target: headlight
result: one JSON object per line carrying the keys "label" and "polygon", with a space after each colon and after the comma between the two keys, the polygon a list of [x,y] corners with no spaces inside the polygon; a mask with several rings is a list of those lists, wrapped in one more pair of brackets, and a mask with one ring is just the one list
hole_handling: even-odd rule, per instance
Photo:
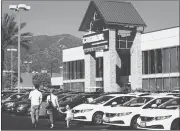
{"label": "headlight", "polygon": [[13,107],[14,105],[14,103],[12,102],[8,102],[10,103],[6,103],[5,106],[9,107]]}
{"label": "headlight", "polygon": [[61,110],[66,108],[64,107],[59,107],[60,110],[61,108]]}
{"label": "headlight", "polygon": [[122,116],[129,115],[133,112],[125,112],[123,113],[117,113],[116,116],[121,117]]}
{"label": "headlight", "polygon": [[172,115],[167,115],[169,116],[158,116],[153,119],[157,120],[161,120],[170,118]]}
{"label": "headlight", "polygon": [[83,109],[85,110],[80,110],[81,113],[88,112],[92,111],[94,109]]}

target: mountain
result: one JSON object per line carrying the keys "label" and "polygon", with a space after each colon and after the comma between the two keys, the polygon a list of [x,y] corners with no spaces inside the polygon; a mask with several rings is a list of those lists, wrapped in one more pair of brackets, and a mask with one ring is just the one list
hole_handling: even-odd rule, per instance
{"label": "mountain", "polygon": [[[44,49],[51,47],[49,46],[55,45],[58,49],[63,50],[60,48],[60,44],[61,45],[66,48],[64,49],[80,46],[82,45],[82,39],[76,37],[69,34],[64,34],[60,35],[50,36],[45,35],[33,36],[32,46],[36,48],[32,48],[29,52],[30,54],[37,53],[35,52],[46,50]],[[38,51],[35,51],[33,50],[37,50]],[[61,40],[60,41],[60,42],[57,41]],[[38,49],[37,48],[38,46]]]}
{"label": "mountain", "polygon": [[[21,48],[21,68],[22,72],[23,72],[27,71],[27,67],[28,65],[23,62],[26,61],[32,61],[31,68],[33,70],[39,71],[42,69],[47,69],[50,73],[51,69],[54,73],[60,72],[60,68],[58,67],[62,66],[62,50],[79,46],[82,46],[82,39],[76,37],[69,34],[63,34],[61,35],[49,36],[45,35],[33,36],[32,41],[29,45],[29,49],[28,51],[25,49]],[[15,62],[13,62],[14,69],[17,69],[17,51],[14,55]],[[10,59],[7,59],[6,64],[7,66],[4,68],[9,69],[10,67]],[[6,57],[10,57],[10,53],[6,52]],[[51,68],[52,66],[52,70]]]}

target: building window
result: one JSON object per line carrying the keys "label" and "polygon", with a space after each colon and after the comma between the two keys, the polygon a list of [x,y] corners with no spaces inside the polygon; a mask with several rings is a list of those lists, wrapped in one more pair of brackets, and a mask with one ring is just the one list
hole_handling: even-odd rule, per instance
{"label": "building window", "polygon": [[83,79],[84,77],[85,72],[84,70],[85,66],[84,68],[85,64],[84,66],[84,60],[81,60],[80,63],[80,78]]}
{"label": "building window", "polygon": [[156,56],[156,60],[155,58],[156,62],[155,61],[156,65],[156,67],[155,65],[156,69],[156,73],[162,73],[162,50],[160,49],[155,50],[156,54],[155,52]]}
{"label": "building window", "polygon": [[150,50],[149,53],[149,72],[150,74],[154,74],[155,72],[155,51],[154,50]]}
{"label": "building window", "polygon": [[63,88],[65,91],[69,91],[80,92],[84,92],[84,82],[73,82],[71,83],[65,83],[63,84]]}
{"label": "building window", "polygon": [[148,74],[148,51],[144,51],[142,52],[143,54],[143,65],[142,70],[143,68],[143,74]]}
{"label": "building window", "polygon": [[163,65],[163,73],[169,73],[170,71],[170,55],[169,48],[164,48],[166,49],[162,49],[163,53],[163,57],[162,61]]}
{"label": "building window", "polygon": [[152,79],[149,79],[150,84],[149,82],[149,88],[151,91],[155,91],[156,89],[156,82],[154,78],[150,78]]}
{"label": "building window", "polygon": [[177,67],[177,58],[176,60],[177,54],[177,47],[174,47],[170,48],[170,71],[173,72],[178,72]]}
{"label": "building window", "polygon": [[103,81],[96,81],[96,87],[103,87]]}
{"label": "building window", "polygon": [[149,79],[143,79],[142,82],[142,88],[144,91],[148,91],[149,89]]}
{"label": "building window", "polygon": [[170,89],[172,90],[176,90],[179,84],[178,79],[177,77],[174,77],[170,78],[170,84],[171,82],[170,86],[171,84]]}
{"label": "building window", "polygon": [[180,57],[180,46],[178,46],[177,49],[177,57],[176,55],[177,61],[177,65],[176,69],[177,67],[177,72],[180,72],[180,65],[179,67],[180,63],[180,59],[179,61]]}
{"label": "building window", "polygon": [[102,77],[103,77],[103,57],[99,57],[97,58],[96,59],[96,76],[97,78]]}
{"label": "building window", "polygon": [[162,90],[163,88],[163,82],[162,78],[157,78],[156,81],[156,90]]}
{"label": "building window", "polygon": [[133,41],[132,36],[127,36],[123,37],[120,35],[118,35],[117,38],[117,49],[130,49],[133,43]]}
{"label": "building window", "polygon": [[64,80],[79,79],[83,79],[84,77],[84,72],[85,74],[84,69],[84,60],[77,60],[79,61],[64,62],[63,66],[64,70],[63,74],[64,78],[63,78]]}
{"label": "building window", "polygon": [[164,90],[169,91],[170,89],[170,79],[168,78],[163,78],[163,82]]}

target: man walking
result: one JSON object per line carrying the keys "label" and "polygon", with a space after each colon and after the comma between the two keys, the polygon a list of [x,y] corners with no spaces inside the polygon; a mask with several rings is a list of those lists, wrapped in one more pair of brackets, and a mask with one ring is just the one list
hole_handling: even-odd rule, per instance
{"label": "man walking", "polygon": [[54,125],[57,113],[57,109],[59,109],[58,97],[57,96],[53,94],[53,88],[51,88],[50,91],[50,95],[47,96],[47,103],[51,102],[53,107],[49,109],[48,110],[49,116],[51,127],[50,126],[51,129],[54,128]]}
{"label": "man walking", "polygon": [[42,94],[39,90],[40,85],[38,84],[34,84],[35,88],[34,90],[30,92],[29,97],[29,98],[31,101],[31,117],[32,123],[34,128],[36,128],[38,121],[39,117],[39,113],[40,105],[42,101]]}

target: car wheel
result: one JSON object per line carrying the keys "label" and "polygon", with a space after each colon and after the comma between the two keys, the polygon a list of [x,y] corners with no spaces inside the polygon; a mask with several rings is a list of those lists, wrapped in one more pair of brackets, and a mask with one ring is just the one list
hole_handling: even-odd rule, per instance
{"label": "car wheel", "polygon": [[173,122],[171,126],[171,130],[180,130],[179,120],[178,119],[174,121]]}
{"label": "car wheel", "polygon": [[93,116],[92,123],[96,125],[98,125],[102,124],[103,120],[103,113],[99,112],[97,114],[96,112]]}
{"label": "car wheel", "polygon": [[137,120],[139,116],[134,116],[131,121],[131,128],[133,129],[137,129],[138,124],[137,126]]}

